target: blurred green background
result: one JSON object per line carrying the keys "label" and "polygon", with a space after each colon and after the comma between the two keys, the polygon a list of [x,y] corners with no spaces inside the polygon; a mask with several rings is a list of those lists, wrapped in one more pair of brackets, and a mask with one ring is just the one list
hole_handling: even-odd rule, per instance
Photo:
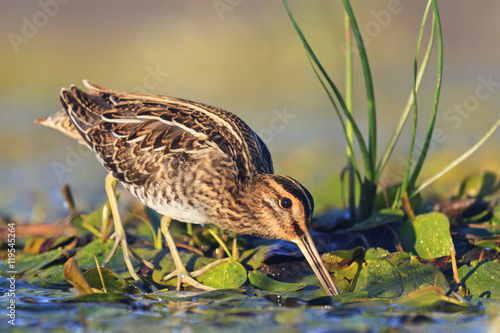
{"label": "blurred green background", "polygon": [[[65,183],[72,185],[81,208],[88,209],[105,200],[103,185],[105,171],[91,154],[80,148],[76,142],[51,129],[38,127],[33,120],[60,110],[59,89],[73,83],[80,86],[82,78],[116,90],[154,93],[189,99],[224,108],[242,117],[267,143],[273,156],[276,172],[292,176],[309,188],[322,209],[329,205],[339,208],[338,174],[346,162],[343,135],[330,103],[316,78],[280,1],[251,0],[189,1],[95,1],[42,0],[38,1],[0,1],[0,74],[0,212],[34,220],[55,220],[65,214],[59,187]],[[500,3],[494,0],[477,2],[458,0],[439,3],[444,32],[445,58],[443,87],[436,127],[441,131],[441,140],[435,142],[420,180],[435,173],[475,143],[500,115],[500,41]],[[425,1],[377,1],[353,1],[353,6],[365,38],[374,78],[378,111],[379,153],[391,134],[411,88],[413,52]],[[344,75],[343,42],[343,8],[340,1],[289,1],[292,10],[318,56],[342,88]],[[500,133],[496,133],[478,153],[426,191],[427,195],[449,196],[460,179],[473,172],[485,169],[500,172],[499,142]],[[423,140],[434,87],[433,61],[419,98],[420,116],[419,140]],[[385,182],[399,180],[401,160],[407,156],[409,130],[397,146]],[[364,86],[357,65],[355,87],[355,114],[366,130]]]}

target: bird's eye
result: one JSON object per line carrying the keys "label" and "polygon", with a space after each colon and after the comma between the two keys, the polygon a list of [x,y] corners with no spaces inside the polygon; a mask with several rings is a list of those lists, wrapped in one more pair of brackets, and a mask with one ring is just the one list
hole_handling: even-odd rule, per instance
{"label": "bird's eye", "polygon": [[292,200],[290,198],[286,197],[285,197],[280,200],[280,206],[285,209],[290,209],[292,206]]}

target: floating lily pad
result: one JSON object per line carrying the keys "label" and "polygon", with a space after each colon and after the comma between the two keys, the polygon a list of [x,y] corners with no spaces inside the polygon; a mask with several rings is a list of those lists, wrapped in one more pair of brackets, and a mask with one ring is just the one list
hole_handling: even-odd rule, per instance
{"label": "floating lily pad", "polygon": [[22,256],[22,260],[16,264],[16,269],[19,274],[23,273],[28,274],[41,268],[55,261],[63,258],[64,256],[65,249],[57,249],[37,255],[26,255]]}
{"label": "floating lily pad", "polygon": [[203,282],[205,285],[213,287],[217,289],[235,289],[240,287],[246,281],[247,277],[247,273],[244,267],[238,262],[233,260],[229,260],[214,267],[208,271],[203,275]]}
{"label": "floating lily pad", "polygon": [[[98,262],[101,264],[105,261],[111,250],[114,244],[114,240],[108,240],[104,242],[100,239],[96,239],[87,245],[76,254],[76,258],[80,267],[84,270],[87,270],[96,267],[96,263],[94,257],[95,254]],[[123,278],[129,278],[130,274],[124,261],[122,247],[118,246],[117,250],[111,260],[106,267],[110,268],[113,271],[118,274]],[[131,257],[132,265],[137,272],[140,266],[140,262]]]}
{"label": "floating lily pad", "polygon": [[470,266],[466,265],[461,266],[458,270],[458,274],[461,280],[469,290],[473,296],[484,298],[500,298],[500,263],[489,261],[473,261]]}
{"label": "floating lily pad", "polygon": [[[175,271],[176,267],[172,257],[168,251],[164,250],[160,250],[154,257],[152,261],[156,266],[160,267],[160,269],[155,269],[152,274],[152,278],[154,282],[167,286],[177,286],[177,278],[175,277],[164,282],[163,279],[166,275],[171,273]],[[180,257],[182,262],[185,266],[189,273],[190,272],[200,269],[216,260],[214,259],[205,257],[201,257],[197,255],[191,254],[184,252],[179,252]]]}
{"label": "floating lily pad", "polygon": [[403,283],[404,293],[410,293],[424,286],[436,286],[445,291],[445,292],[449,290],[449,285],[447,280],[441,271],[433,264],[431,262],[409,254],[404,252],[397,252],[389,255],[387,259],[396,269]]}
{"label": "floating lily pad", "polygon": [[322,258],[328,271],[334,273],[333,279],[337,287],[341,293],[349,291],[353,288],[357,275],[358,275],[365,257],[365,252],[364,248],[359,247],[351,250],[338,250],[329,252],[322,255]]}
{"label": "floating lily pad", "polygon": [[371,248],[367,250],[365,255],[365,259],[379,259],[386,258],[390,253],[390,252],[382,248]]}
{"label": "floating lily pad", "polygon": [[363,263],[362,267],[353,290],[355,292],[360,292],[367,291],[370,296],[376,296],[389,298],[392,297],[397,297],[401,295],[404,289],[402,280],[396,268],[386,259],[367,259],[365,263]]}
{"label": "floating lily pad", "polygon": [[413,220],[404,221],[400,226],[397,231],[402,246],[405,251],[413,253],[424,259],[431,259],[450,255],[450,248],[454,245],[450,233],[450,226],[448,218],[443,213],[432,212],[427,214],[422,214],[418,216]]}
{"label": "floating lily pad", "polygon": [[111,270],[105,267],[100,267],[98,271],[97,267],[86,271],[83,276],[91,288],[92,288],[104,291],[103,285],[102,281],[103,281],[107,293],[117,293],[136,294],[141,292],[125,280],[119,276]]}
{"label": "floating lily pad", "polygon": [[268,291],[281,292],[287,292],[299,290],[305,287],[306,285],[302,283],[287,283],[275,280],[269,277],[265,274],[259,271],[255,270],[248,274],[249,282],[254,286],[262,290]]}
{"label": "floating lily pad", "polygon": [[354,261],[360,259],[358,258],[364,259],[365,249],[361,247],[359,247],[349,250],[339,250],[333,251],[326,253],[321,256],[323,260],[328,271],[333,271],[340,268],[345,267],[349,265]]}
{"label": "floating lily pad", "polygon": [[468,303],[462,303],[457,299],[445,296],[445,291],[439,287],[433,286],[427,286],[414,291],[403,297],[398,300],[397,304],[422,311],[422,310],[433,311],[443,311],[450,312],[463,311],[469,308]]}
{"label": "floating lily pad", "polygon": [[[38,279],[44,282],[49,284],[65,286],[69,285],[69,283],[65,278],[64,280],[63,272],[64,264],[61,264],[57,265],[53,265],[37,272],[36,277]],[[33,281],[36,282],[36,280]]]}
{"label": "floating lily pad", "polygon": [[447,281],[443,274],[432,263],[404,252],[398,252],[390,254],[384,254],[385,250],[369,249],[365,255],[365,259],[356,281],[353,291],[357,292],[366,291],[372,296],[387,297],[397,297],[403,294],[412,292],[424,286],[436,286],[444,290],[448,290],[449,286]]}
{"label": "floating lily pad", "polygon": [[267,254],[271,251],[277,248],[276,244],[271,245],[264,245],[258,246],[254,248],[246,250],[240,254],[240,261],[244,266],[248,266],[249,268],[256,269],[260,267],[265,259]]}

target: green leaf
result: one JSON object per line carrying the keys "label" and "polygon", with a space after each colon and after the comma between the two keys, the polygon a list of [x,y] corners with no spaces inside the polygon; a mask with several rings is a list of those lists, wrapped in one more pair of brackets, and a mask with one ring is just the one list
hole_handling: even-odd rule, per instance
{"label": "green leaf", "polygon": [[388,261],[384,259],[367,259],[365,263],[363,264],[355,285],[353,292],[368,292],[369,296],[387,297],[387,298],[400,296],[404,290],[403,283],[399,274],[392,264]]}
{"label": "green leaf", "polygon": [[261,266],[267,253],[277,247],[276,243],[271,245],[263,245],[243,251],[240,255],[240,260],[239,260],[242,264],[248,268],[249,265],[252,269],[256,269]]}
{"label": "green leaf", "polygon": [[444,214],[436,212],[432,212],[427,214],[418,215],[415,220],[408,220],[403,222],[398,229],[397,232],[404,250],[415,254],[424,259],[431,259],[450,255],[450,248],[454,245],[450,233],[450,226],[448,218]]}
{"label": "green leaf", "polygon": [[387,257],[390,253],[390,252],[382,248],[371,248],[367,250],[365,255],[365,259],[382,259]]}
{"label": "green leaf", "polygon": [[484,298],[500,298],[500,263],[489,261],[473,261],[471,266],[466,265],[462,266],[458,269],[458,274],[461,280],[469,290],[473,296]]}
{"label": "green leaf", "polygon": [[35,271],[55,261],[64,257],[63,254],[66,250],[64,249],[57,249],[37,255],[27,255],[23,256],[21,261],[17,265],[17,272],[20,274],[27,274],[31,272]]}
{"label": "green leaf", "polygon": [[447,291],[449,287],[448,283],[442,272],[437,269],[432,263],[404,252],[399,252],[386,254],[385,250],[377,249],[369,249],[365,256],[366,260],[362,267],[353,290],[355,292],[360,292],[367,291],[371,296],[386,297],[397,297],[405,293],[410,293],[424,286],[436,286],[443,290]]}
{"label": "green leaf", "polygon": [[500,252],[500,248],[496,242],[489,240],[482,240],[475,243],[473,244],[476,246],[484,249],[491,250],[495,250]]}
{"label": "green leaf", "polygon": [[471,175],[464,180],[463,181],[454,196],[454,198],[458,199],[475,198],[484,198],[485,196],[492,195],[500,189],[500,180],[494,172],[484,171],[479,173]]}
{"label": "green leaf", "polygon": [[403,284],[404,293],[409,293],[419,289],[423,286],[436,286],[445,291],[445,292],[449,290],[449,285],[447,280],[440,270],[430,262],[404,252],[397,252],[389,255],[387,258],[395,268],[400,276]]}
{"label": "green leaf", "polygon": [[103,218],[103,210],[106,202],[97,209],[93,211],[89,214],[82,217],[81,215],[80,215],[72,221],[72,224],[80,228],[85,229],[89,231],[96,237],[101,237],[100,230]]}
{"label": "green leaf", "polygon": [[214,267],[208,271],[203,275],[203,282],[205,285],[213,287],[217,289],[235,289],[240,287],[246,281],[247,277],[247,273],[243,265],[238,262],[234,260],[230,260]]}
{"label": "green leaf", "polygon": [[[131,285],[126,281],[111,270],[105,267],[100,267],[100,269],[106,290],[109,293],[119,293],[136,294],[141,292],[138,289]],[[95,267],[86,271],[83,276],[91,288],[94,288],[99,290],[103,289],[102,283],[97,267]]]}
{"label": "green leaf", "polygon": [[469,308],[469,303],[462,303],[456,299],[445,296],[445,292],[441,288],[433,286],[427,286],[414,291],[398,300],[396,304],[416,309],[421,312],[426,310],[428,311],[451,312],[463,311]]}
{"label": "green leaf", "polygon": [[37,272],[36,277],[40,280],[46,283],[56,285],[62,285],[66,286],[70,284],[69,283],[68,281],[64,279],[63,272],[64,264],[61,264],[57,265],[53,265]]}
{"label": "green leaf", "polygon": [[338,250],[323,254],[322,258],[328,271],[334,273],[333,279],[340,293],[347,292],[353,289],[357,277],[361,269],[365,256],[365,252],[364,248],[359,247],[351,250]]}
{"label": "green leaf", "polygon": [[321,256],[323,260],[328,271],[332,271],[346,266],[350,264],[356,260],[363,260],[365,253],[365,249],[361,247],[359,247],[349,250],[337,250],[326,253]]}
{"label": "green leaf", "polygon": [[[170,253],[166,250],[158,251],[151,262],[158,267],[162,268],[159,270],[155,269],[152,274],[152,278],[154,282],[167,286],[177,286],[177,278],[173,278],[166,281],[162,280],[166,275],[172,273],[176,268],[175,264]],[[195,270],[200,269],[209,264],[216,260],[214,259],[205,257],[201,257],[197,255],[191,254],[184,252],[179,252],[179,255],[188,272],[191,272]],[[137,251],[138,254],[141,255],[142,251]]]}
{"label": "green leaf", "polygon": [[254,286],[262,290],[268,291],[281,292],[289,292],[299,290],[305,287],[307,284],[297,283],[288,283],[282,282],[272,279],[265,274],[259,271],[255,270],[248,274],[249,282]]}
{"label": "green leaf", "polygon": [[[100,239],[96,239],[87,245],[76,254],[76,258],[80,267],[84,270],[87,270],[96,267],[94,256],[95,255],[99,263],[103,263],[109,254],[114,244],[114,240],[108,240],[104,242]],[[113,271],[118,274],[123,278],[129,278],[130,274],[123,258],[123,252],[121,246],[118,247],[114,255],[106,267],[110,268]],[[140,268],[140,263],[132,257],[131,260],[136,271]]]}

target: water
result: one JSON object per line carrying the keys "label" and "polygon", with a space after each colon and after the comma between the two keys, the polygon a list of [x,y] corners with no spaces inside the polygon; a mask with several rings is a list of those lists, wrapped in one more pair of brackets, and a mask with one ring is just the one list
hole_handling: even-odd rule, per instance
{"label": "water", "polygon": [[[97,332],[155,332],[167,330],[177,332],[252,332],[261,331],[270,332],[297,331],[320,332],[385,332],[392,329],[399,331],[422,332],[495,332],[500,317],[482,312],[458,313],[411,311],[403,307],[378,302],[365,302],[337,305],[309,306],[281,298],[272,297],[260,294],[229,291],[220,291],[215,296],[204,298],[189,292],[171,292],[133,297],[126,303],[85,303],[64,301],[69,297],[74,297],[70,292],[53,289],[35,290],[20,284],[16,293],[17,298],[15,327],[9,325],[4,317],[0,322],[1,331],[59,332]],[[5,293],[0,300],[3,309],[9,303]],[[6,291],[5,279],[1,279],[2,292]]]}

